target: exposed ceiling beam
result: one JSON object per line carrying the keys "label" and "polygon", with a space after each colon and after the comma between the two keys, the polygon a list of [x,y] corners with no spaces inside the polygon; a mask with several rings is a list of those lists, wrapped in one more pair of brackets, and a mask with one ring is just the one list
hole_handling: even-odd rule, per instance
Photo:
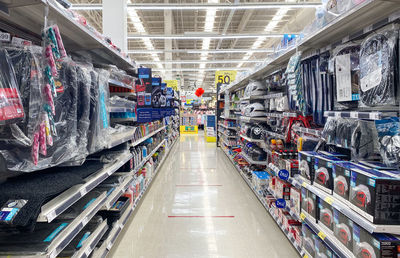
{"label": "exposed ceiling beam", "polygon": [[[132,8],[138,10],[146,10],[150,11],[159,10],[207,10],[212,8],[220,10],[233,10],[256,9],[266,9],[289,8],[315,8],[321,6],[321,2],[300,2],[296,3],[284,2],[265,2],[263,3],[198,3],[184,3],[180,4],[160,3],[129,3],[127,8]],[[73,4],[70,9],[75,10],[101,10],[102,8],[101,4]]]}
{"label": "exposed ceiling beam", "polygon": [[[246,68],[228,67],[220,67],[216,68],[205,68],[201,69],[197,68],[185,68],[179,69],[182,71],[211,71],[228,70],[245,71],[250,69],[251,68]],[[154,68],[151,70],[156,71],[166,71],[166,69]],[[178,69],[174,68],[173,70],[175,71]]]}
{"label": "exposed ceiling beam", "polygon": [[178,60],[164,61],[158,62],[143,60],[135,60],[136,63],[141,64],[155,64],[159,63],[168,64],[194,64],[205,63],[214,64],[212,63],[219,64],[239,63],[241,62],[246,63],[257,63],[265,61],[264,59],[254,60],[245,60],[240,59],[236,60]]}
{"label": "exposed ceiling beam", "polygon": [[266,48],[262,49],[220,49],[212,50],[192,49],[182,49],[162,50],[161,49],[155,50],[132,49],[128,50],[129,55],[130,54],[153,53],[160,53],[169,52],[178,53],[199,54],[204,52],[216,54],[231,53],[246,53],[250,51],[252,52],[265,53],[270,53],[274,52],[274,48],[270,48],[264,49]]}
{"label": "exposed ceiling beam", "polygon": [[280,38],[288,34],[297,35],[297,33],[288,32],[284,33],[264,33],[266,32],[260,33],[243,33],[225,34],[226,35],[211,33],[193,32],[195,33],[178,34],[172,35],[164,34],[166,35],[159,34],[155,34],[151,35],[147,34],[132,34],[128,35],[128,39],[141,39],[145,38],[154,39],[162,39],[160,40],[169,39],[190,40],[194,40],[199,39],[197,40],[210,39],[235,39],[242,38],[240,39],[251,38],[258,38],[262,37],[269,38]]}

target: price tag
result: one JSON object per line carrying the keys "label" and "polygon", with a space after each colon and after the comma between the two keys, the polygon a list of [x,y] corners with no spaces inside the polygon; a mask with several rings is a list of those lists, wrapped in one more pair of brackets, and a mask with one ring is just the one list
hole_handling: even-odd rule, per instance
{"label": "price tag", "polygon": [[84,226],[85,225],[88,223],[88,219],[89,218],[85,217],[82,222]]}
{"label": "price tag", "polygon": [[329,204],[332,205],[333,201],[334,200],[330,197],[329,196],[325,197],[324,201]]}
{"label": "price tag", "polygon": [[358,112],[350,112],[350,118],[358,118],[359,116],[358,117]]}
{"label": "price tag", "polygon": [[304,221],[306,217],[306,215],[302,212],[300,215],[300,219]]}
{"label": "price tag", "polygon": [[48,221],[52,221],[56,216],[56,213],[54,209],[53,211],[49,213],[47,217]]}
{"label": "price tag", "polygon": [[370,112],[370,118],[374,120],[379,120],[380,118],[380,113],[376,112],[372,112],[371,114]]}
{"label": "price tag", "polygon": [[83,196],[87,194],[87,189],[86,188],[82,188],[80,191],[80,194]]}
{"label": "price tag", "polygon": [[323,241],[325,239],[326,235],[324,232],[320,231],[318,234],[318,235]]}
{"label": "price tag", "polygon": [[306,254],[302,257],[305,258],[309,258],[308,254]]}
{"label": "price tag", "polygon": [[110,250],[111,250],[112,246],[112,243],[110,241],[107,246],[107,249]]}
{"label": "price tag", "polygon": [[301,186],[306,188],[307,187],[307,183],[305,182],[304,182],[301,184],[303,185]]}

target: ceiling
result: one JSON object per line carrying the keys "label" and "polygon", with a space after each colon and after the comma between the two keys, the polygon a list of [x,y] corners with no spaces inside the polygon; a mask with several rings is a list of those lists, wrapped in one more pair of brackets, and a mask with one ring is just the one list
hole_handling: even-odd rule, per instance
{"label": "ceiling", "polygon": [[[234,68],[239,70],[250,69],[266,59],[280,39],[267,37],[208,39],[146,39],[140,38],[128,39],[128,51],[132,59],[141,65],[157,69],[155,73],[166,79],[173,79],[180,78],[182,90],[188,90],[198,87],[211,90],[214,86],[214,78],[215,70],[225,70]],[[213,34],[224,35],[249,34],[257,36],[268,33],[300,33],[304,27],[313,20],[315,8],[281,8],[232,10],[219,8],[215,9],[167,10],[146,10],[129,8],[127,18],[128,37],[136,35],[192,35]],[[150,4],[187,4],[250,3],[302,3],[306,1],[290,0],[284,0],[256,1],[248,2],[237,0],[233,2],[213,0],[204,1],[190,0],[182,0],[146,1],[131,1],[137,4],[141,3]],[[102,33],[102,10],[78,10],[94,28]],[[231,53],[212,51],[214,52],[204,52],[205,50],[225,50],[239,49],[243,50],[266,49],[262,52],[237,52]],[[69,0],[74,4],[87,4],[92,5],[101,4],[102,0]],[[145,50],[163,50],[156,53],[139,53]],[[181,50],[204,50],[202,52],[190,53]],[[319,0],[307,0],[307,3],[319,3]],[[169,16],[164,14],[171,14],[171,20],[166,20]]]}

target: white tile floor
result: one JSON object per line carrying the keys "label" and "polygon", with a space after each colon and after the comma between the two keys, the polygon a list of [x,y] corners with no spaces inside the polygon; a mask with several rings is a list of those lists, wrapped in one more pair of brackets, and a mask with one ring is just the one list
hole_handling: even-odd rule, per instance
{"label": "white tile floor", "polygon": [[183,258],[194,257],[298,257],[297,253],[278,227],[253,194],[222,151],[217,149],[215,143],[206,143],[202,135],[182,135],[179,143],[176,144],[136,213],[130,220],[110,253],[110,257],[120,258],[153,257]]}

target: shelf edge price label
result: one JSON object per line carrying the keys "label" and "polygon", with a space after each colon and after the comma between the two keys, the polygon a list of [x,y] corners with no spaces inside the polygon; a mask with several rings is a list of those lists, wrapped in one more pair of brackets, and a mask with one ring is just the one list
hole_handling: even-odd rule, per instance
{"label": "shelf edge price label", "polygon": [[303,212],[300,214],[300,218],[303,222],[305,220],[306,216]]}
{"label": "shelf edge price label", "polygon": [[216,71],[215,74],[215,87],[217,88],[218,85],[226,84],[230,84],[231,83],[235,80],[237,72],[238,71]]}
{"label": "shelf edge price label", "polygon": [[307,183],[305,182],[304,181],[301,185],[301,186],[306,188],[307,187]]}
{"label": "shelf edge price label", "polygon": [[334,200],[330,197],[328,196],[324,198],[324,201],[329,204],[332,205],[333,201]]}
{"label": "shelf edge price label", "polygon": [[323,241],[325,239],[326,235],[324,232],[320,231],[318,234],[318,235]]}
{"label": "shelf edge price label", "polygon": [[303,258],[309,258],[308,254],[304,254]]}

